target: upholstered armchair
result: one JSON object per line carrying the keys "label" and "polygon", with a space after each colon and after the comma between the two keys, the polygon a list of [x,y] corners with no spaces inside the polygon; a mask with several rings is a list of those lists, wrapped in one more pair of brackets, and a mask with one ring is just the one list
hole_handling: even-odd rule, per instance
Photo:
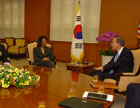
{"label": "upholstered armchair", "polygon": [[9,46],[7,47],[12,46],[15,44],[15,38],[11,37],[12,38],[5,38],[5,43]]}
{"label": "upholstered armchair", "polygon": [[15,45],[13,46],[9,46],[8,51],[9,54],[14,54],[18,55],[21,54],[25,54],[25,52],[26,40],[23,38],[19,38],[15,39]]}
{"label": "upholstered armchair", "polygon": [[134,65],[133,72],[131,73],[122,73],[117,75],[118,79],[117,77],[117,81],[112,79],[105,79],[104,82],[110,82],[118,85],[119,87],[118,91],[121,92],[125,92],[127,88],[127,86],[131,83],[140,83],[140,74],[139,76],[140,70],[140,47],[139,49],[131,50],[134,58]]}
{"label": "upholstered armchair", "polygon": [[[33,43],[29,43],[27,46],[27,53],[28,59],[27,59],[30,65],[34,62],[33,51],[34,48],[37,47],[37,42],[31,42]],[[52,48],[51,44],[47,44],[46,46]]]}

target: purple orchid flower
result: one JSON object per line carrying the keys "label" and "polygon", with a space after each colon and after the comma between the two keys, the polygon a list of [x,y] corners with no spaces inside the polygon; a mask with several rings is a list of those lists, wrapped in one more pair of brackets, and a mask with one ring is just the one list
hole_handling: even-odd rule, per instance
{"label": "purple orchid flower", "polygon": [[108,43],[108,50],[105,50],[104,46],[103,48],[102,46],[103,49],[99,51],[100,55],[114,55],[114,52],[112,52],[110,47],[110,43],[113,39],[115,37],[120,36],[116,33],[114,33],[109,31],[105,33],[101,33],[97,38],[96,36],[96,39],[99,43],[106,42]]}
{"label": "purple orchid flower", "polygon": [[103,41],[107,42],[111,42],[113,38],[119,36],[117,33],[109,32],[105,32],[107,33],[101,33],[100,36],[99,36],[95,39],[99,42],[105,42]]}

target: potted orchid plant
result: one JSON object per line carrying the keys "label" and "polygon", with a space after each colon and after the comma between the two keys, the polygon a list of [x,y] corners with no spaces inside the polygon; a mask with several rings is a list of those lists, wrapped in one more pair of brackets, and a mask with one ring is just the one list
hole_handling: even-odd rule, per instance
{"label": "potted orchid plant", "polygon": [[117,33],[109,32],[105,32],[107,33],[101,33],[96,39],[96,40],[103,45],[101,47],[102,49],[98,51],[102,57],[102,65],[105,65],[112,57],[115,53],[111,50],[111,43],[112,39],[119,36]]}
{"label": "potted orchid plant", "polygon": [[[103,44],[103,47],[102,48],[104,49],[100,50],[99,51],[100,55],[102,55],[113,56],[114,54],[114,53],[111,49],[110,45],[113,38],[119,36],[117,33],[109,32],[105,32],[107,33],[101,33],[96,39],[98,42]],[[105,44],[109,45],[106,47],[108,47],[106,50],[105,45]]]}

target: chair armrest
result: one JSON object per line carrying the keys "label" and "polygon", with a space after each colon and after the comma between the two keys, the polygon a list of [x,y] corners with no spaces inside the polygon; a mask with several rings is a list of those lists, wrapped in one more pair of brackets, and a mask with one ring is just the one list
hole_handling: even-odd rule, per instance
{"label": "chair armrest", "polygon": [[56,59],[54,62],[54,65],[56,65]]}
{"label": "chair armrest", "polygon": [[120,77],[133,77],[138,75],[134,73],[119,73],[115,75],[117,76],[116,80],[116,82],[117,86],[120,80]]}
{"label": "chair armrest", "polygon": [[122,76],[135,76],[135,73],[122,73]]}
{"label": "chair armrest", "polygon": [[119,73],[118,72],[117,77],[124,76],[135,76],[135,73]]}
{"label": "chair armrest", "polygon": [[27,60],[30,66],[32,64],[31,61],[31,59],[27,58]]}
{"label": "chair armrest", "polygon": [[6,59],[10,61],[10,58],[9,57]]}
{"label": "chair armrest", "polygon": [[31,61],[31,59],[29,58],[27,58],[27,61]]}
{"label": "chair armrest", "polygon": [[118,72],[117,77],[124,76],[138,76],[140,73],[140,65],[136,73],[131,72],[133,73],[128,72],[126,73],[127,72],[123,73],[119,73]]}

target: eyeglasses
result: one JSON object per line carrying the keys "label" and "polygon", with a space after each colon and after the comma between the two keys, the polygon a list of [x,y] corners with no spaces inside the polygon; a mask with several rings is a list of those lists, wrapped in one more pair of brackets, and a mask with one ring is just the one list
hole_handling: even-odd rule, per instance
{"label": "eyeglasses", "polygon": [[111,42],[111,44],[117,44],[117,42]]}

